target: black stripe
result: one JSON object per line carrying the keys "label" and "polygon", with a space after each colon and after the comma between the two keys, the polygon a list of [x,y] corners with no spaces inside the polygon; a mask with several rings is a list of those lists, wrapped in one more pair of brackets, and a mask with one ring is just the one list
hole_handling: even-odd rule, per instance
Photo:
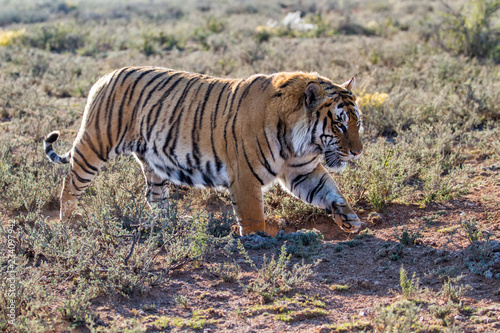
{"label": "black stripe", "polygon": [[45,154],[47,155],[54,151],[52,146],[51,145],[47,145],[45,148]]}
{"label": "black stripe", "polygon": [[[136,102],[133,109],[134,110],[131,119],[134,119],[134,112],[140,108],[138,106],[141,100],[144,93],[148,87],[154,83],[154,81],[161,77],[165,75],[165,73],[164,72],[160,72],[152,77],[142,88],[139,97]],[[146,97],[144,101],[141,109],[143,109],[146,104],[149,100],[154,89],[158,87],[158,86],[163,81],[161,81],[153,88],[152,88]],[[140,132],[142,136],[142,128],[145,115],[144,114],[141,124],[141,128],[139,134]],[[150,116],[151,112],[147,112],[148,119]],[[148,124],[149,126],[149,121]]]}
{"label": "black stripe", "polygon": [[327,116],[333,123],[333,116],[330,110],[328,110],[327,115]]}
{"label": "black stripe", "polygon": [[[80,191],[84,191],[87,186],[80,187],[76,185],[75,184],[72,178],[72,184],[73,186],[76,190],[82,192]],[[76,197],[77,195],[71,194]]]}
{"label": "black stripe", "polygon": [[165,76],[164,80],[158,82],[156,86],[150,90],[142,105],[142,108],[144,108],[151,98],[156,91],[160,91],[164,89],[166,85],[170,82],[170,80],[177,76],[181,74],[180,72],[174,73],[172,74],[168,72],[166,73],[160,73]]}
{"label": "black stripe", "polygon": [[48,135],[44,141],[48,144],[53,144],[56,140],[57,142],[58,136],[59,138],[59,133],[52,133]]}
{"label": "black stripe", "polygon": [[286,125],[280,118],[277,125],[277,138],[280,145],[280,155],[283,159],[287,159],[288,158],[288,154],[285,150],[285,149],[290,152],[292,151],[292,150],[288,143],[286,139],[286,134],[287,130]]}
{"label": "black stripe", "polygon": [[314,169],[312,172],[305,174],[301,174],[297,176],[292,180],[291,181],[290,185],[292,191],[300,184],[308,178],[314,171]]}
{"label": "black stripe", "polygon": [[[157,92],[165,87],[168,83],[175,75],[176,74],[168,76],[167,76],[161,81],[157,83],[155,87],[152,88],[144,100],[143,104],[142,105],[142,109],[144,109],[152,97],[155,92]],[[157,121],[160,113],[161,107],[158,108],[154,118],[153,123],[151,123],[151,119],[153,114],[154,106],[150,108],[149,109],[147,113],[147,125],[148,131],[146,136],[148,141],[150,140],[152,132],[152,128],[151,124],[156,124]],[[163,99],[159,99],[155,105],[155,106],[159,104],[157,103],[162,103]],[[162,88],[158,87],[162,86]],[[164,74],[166,73],[161,73]]]}
{"label": "black stripe", "polygon": [[[222,96],[229,83],[228,82],[224,82],[220,91],[215,107],[214,112],[211,113],[211,126],[210,131],[211,129],[210,136],[212,149],[215,161],[217,173],[222,169],[222,162],[216,152],[213,134],[213,132],[217,125],[217,117],[219,108],[219,104]],[[226,95],[226,104],[228,99]]]}
{"label": "black stripe", "polygon": [[[139,109],[139,105],[143,95],[145,92],[145,86],[143,90],[142,88],[139,96],[136,101],[131,114],[130,117],[131,120],[135,119],[137,113]],[[142,73],[141,74],[135,81],[131,91],[130,92],[130,98],[127,104],[129,107],[131,100],[132,102],[132,97],[137,84],[144,76],[154,71],[155,71],[155,69],[151,69]],[[151,84],[151,81],[147,82]]]}
{"label": "black stripe", "polygon": [[[163,107],[163,103],[164,101],[167,97],[184,78],[185,77],[181,77],[171,84],[169,88],[165,91],[161,97],[154,106],[151,107],[151,112],[150,112],[152,115],[152,109],[153,111],[156,106],[156,113],[154,119],[154,120],[151,125],[148,124],[149,131],[148,133],[147,140],[149,141],[151,138],[151,136],[156,125],[157,125],[159,116]],[[180,73],[176,73],[172,74],[171,78],[175,77],[175,76],[183,74],[184,73],[178,72]],[[159,90],[163,90],[170,80],[166,82],[165,83]]]}
{"label": "black stripe", "polygon": [[[96,99],[94,105],[96,105],[94,122],[96,129],[96,137],[99,150],[101,156],[106,155],[106,159],[109,152],[106,148],[106,154],[104,154],[105,149],[103,140],[102,135],[103,134],[100,128],[101,119],[100,118],[102,111],[103,103],[102,103]],[[114,100],[113,96],[116,94],[115,87],[118,81],[120,76],[127,68],[123,68],[114,73],[110,80],[112,83],[110,87],[109,82],[106,86],[105,93],[103,93],[102,98],[105,98],[107,92],[109,92],[107,97],[106,104],[104,111],[104,116],[105,118],[110,108],[109,104],[111,100]],[[108,130],[107,134],[110,135],[110,124],[108,124]]]}
{"label": "black stripe", "polygon": [[[245,80],[240,80],[242,81],[239,81],[234,92],[233,91],[229,109],[229,113],[233,112],[233,104],[236,97],[241,86],[241,85],[244,81]],[[224,126],[224,132],[225,146],[226,154],[227,156],[228,148],[227,131],[227,127],[231,119],[232,118],[228,116]],[[236,152],[237,154],[238,152],[238,145],[235,137],[235,143],[234,141]],[[235,116],[236,112],[235,112],[233,116]],[[225,108],[224,110],[224,115],[225,113]]]}
{"label": "black stripe", "polygon": [[[129,85],[126,90],[124,94],[121,102],[119,108],[118,123],[117,128],[115,141],[118,141],[118,139],[120,136],[121,129],[122,127],[123,109],[128,92],[131,87],[131,85]],[[116,145],[115,147],[115,153],[116,151]]]}
{"label": "black stripe", "polygon": [[84,139],[88,146],[96,156],[98,158],[104,162],[107,162],[107,158],[106,158],[99,153],[99,152],[92,142],[90,137],[86,132],[83,137],[82,142]]}
{"label": "black stripe", "polygon": [[320,112],[318,110],[316,113],[316,119],[313,125],[313,127],[311,133],[311,144],[314,143],[315,138],[315,134],[316,130],[319,120],[320,116]]}
{"label": "black stripe", "polygon": [[292,83],[295,82],[296,79],[294,78],[292,78],[290,79],[281,85],[280,85],[279,89],[282,89],[286,87]]}
{"label": "black stripe", "polygon": [[235,143],[236,148],[236,152],[238,155],[238,146],[237,142],[238,140],[236,135],[235,126],[237,118],[241,105],[242,101],[246,98],[252,87],[254,83],[255,83],[261,78],[259,77],[255,77],[252,82],[249,83],[241,95],[241,97],[239,98],[237,107],[235,111],[235,114],[233,118],[232,128],[232,132]]}
{"label": "black stripe", "polygon": [[[111,132],[110,128],[111,122],[110,123],[111,116],[108,117],[108,113],[112,113],[113,112],[114,100],[117,92],[115,89],[115,87],[119,79],[120,75],[124,72],[125,72],[126,68],[122,68],[122,69],[115,72],[111,79],[113,81],[109,96],[106,102],[106,108],[104,112],[104,118],[108,118],[108,136],[109,136]],[[110,108],[110,103],[112,103],[111,107]],[[101,103],[97,104],[100,105]],[[109,89],[109,84],[108,87]]]}
{"label": "black stripe", "polygon": [[308,164],[309,164],[314,161],[317,160],[317,156],[314,157],[310,160],[309,161],[297,164],[290,164],[289,167],[295,168],[302,167]]}
{"label": "black stripe", "polygon": [[206,162],[205,171],[205,173],[211,176],[213,175],[211,164],[211,161],[210,160]]}
{"label": "black stripe", "polygon": [[[128,129],[128,124],[126,124],[122,135],[117,142],[115,146],[115,151],[118,155],[118,150],[124,139]],[[123,150],[122,151],[123,153]]]}
{"label": "black stripe", "polygon": [[91,179],[87,179],[83,178],[79,175],[78,174],[75,170],[72,170],[73,175],[76,176],[77,180],[81,183],[87,183],[91,182]]}
{"label": "black stripe", "polygon": [[[134,84],[133,82],[132,88],[129,94],[129,97],[127,105],[129,107],[132,100],[132,96],[134,95],[136,87],[142,78],[150,73],[155,71],[155,69],[150,69],[144,70],[143,68],[140,70],[143,70],[141,74],[136,78],[134,80]],[[143,93],[143,90],[142,91]]]}
{"label": "black stripe", "polygon": [[[169,153],[175,157],[174,152],[178,138],[179,131],[184,108],[182,104],[190,89],[194,83],[198,81],[198,77],[192,77],[187,83],[180,97],[177,102],[175,107],[173,110],[172,115],[169,121],[169,124],[172,124],[168,133],[164,144],[162,149],[164,153],[168,156],[166,149],[170,142],[170,140],[173,140],[172,147],[171,145]],[[179,110],[178,115],[174,123],[172,123],[173,117],[179,105],[182,105]],[[172,134],[175,129],[175,135]]]}
{"label": "black stripe", "polygon": [[171,125],[176,114],[176,112],[179,107],[183,102],[187,95],[191,87],[195,82],[199,80],[199,77],[191,77],[186,83],[182,92],[176,103],[175,107],[171,110],[171,115],[168,122]]}
{"label": "black stripe", "polygon": [[274,154],[269,142],[266,132],[265,127],[263,130],[264,137],[268,148],[270,153],[273,160],[274,162],[275,160]]}
{"label": "black stripe", "polygon": [[272,80],[270,77],[262,76],[260,77],[264,78],[263,83],[261,85],[261,90],[265,91],[268,87],[271,84]]}
{"label": "black stripe", "polygon": [[324,186],[328,178],[328,176],[327,174],[323,174],[318,184],[315,188],[310,191],[307,197],[307,201],[311,203],[313,200],[316,193],[319,193]]}
{"label": "black stripe", "polygon": [[123,78],[121,84],[123,84],[127,78],[138,71],[142,69],[141,67],[126,67],[122,69],[124,73],[125,71],[127,72]]}
{"label": "black stripe", "polygon": [[[215,108],[213,115],[212,122],[212,128],[214,128],[215,129],[217,125],[216,121],[217,119],[219,108],[219,104],[222,96],[229,83],[228,82],[224,82],[223,84],[222,82],[222,88],[219,94]],[[229,96],[226,96],[226,105],[227,103],[228,99],[227,97]],[[225,104],[224,108],[224,110],[226,106]]]}
{"label": "black stripe", "polygon": [[[203,100],[199,99],[198,98],[198,102],[194,111],[194,115],[193,116],[194,120],[193,127],[191,131],[192,138],[191,142],[192,146],[192,152],[195,148],[195,146],[196,126],[198,113],[200,110],[200,106]],[[193,94],[196,98],[198,95],[201,89],[205,86],[201,80],[196,90]],[[195,158],[195,164],[191,164],[190,167],[193,168],[194,166],[198,166],[200,165],[200,161],[198,156],[195,156],[194,151],[193,153],[193,158]],[[190,104],[187,111],[187,117],[188,115],[189,117],[192,104]],[[187,119],[186,122],[188,121]]]}
{"label": "black stripe", "polygon": [[162,187],[166,185],[167,183],[168,185],[168,179],[163,180],[161,183],[151,183],[151,185],[156,186]]}
{"label": "black stripe", "polygon": [[204,174],[202,175],[203,181],[204,181],[206,186],[213,187],[214,187],[214,184],[212,180],[209,175]]}
{"label": "black stripe", "polygon": [[234,90],[234,94],[231,90],[228,94],[228,99],[226,99],[226,103],[225,103],[223,111],[223,115],[226,114],[226,111],[229,100],[230,95],[231,97],[231,104],[229,108],[229,113],[232,112],[232,104],[240,86],[240,84],[245,80],[240,80],[239,81],[235,81],[231,82],[233,83],[237,82],[235,92]]}
{"label": "black stripe", "polygon": [[264,153],[260,144],[259,140],[257,138],[257,144],[263,161],[259,160],[270,174],[276,177],[277,173],[273,171]]}
{"label": "black stripe", "polygon": [[251,165],[246,152],[245,147],[243,141],[242,143],[242,148],[244,155],[245,159],[250,170],[254,176],[259,182],[261,185],[265,185],[264,184],[262,180],[256,173]]}
{"label": "black stripe", "polygon": [[[111,79],[113,82],[110,92],[110,96],[108,98],[106,102],[106,107],[105,111],[104,118],[108,118],[108,136],[110,132],[111,134],[110,128],[110,124],[109,119],[111,119],[111,116],[108,117],[108,113],[112,113],[113,112],[114,100],[117,92],[115,89],[115,87],[118,81],[121,74],[125,72],[128,68],[122,68],[122,69],[115,72]],[[120,85],[120,86],[124,83],[123,79]],[[126,77],[129,73],[128,73],[124,76]],[[112,103],[111,107],[110,108],[110,103]]]}
{"label": "black stripe", "polygon": [[[210,97],[210,94],[213,88],[217,83],[217,81],[212,81],[209,85],[205,94],[202,105],[200,111],[200,107],[197,108],[195,113],[193,123],[192,138],[193,152],[193,156],[196,162],[196,165],[199,166],[200,164],[200,153],[198,143],[200,139],[200,132],[202,129],[202,123],[204,112],[207,102]],[[196,126],[198,114],[198,110],[200,112],[199,117],[198,126]],[[200,86],[201,88],[201,83]]]}
{"label": "black stripe", "polygon": [[95,175],[96,173],[87,169],[85,166],[76,159],[74,157],[73,161],[86,173],[91,175]]}

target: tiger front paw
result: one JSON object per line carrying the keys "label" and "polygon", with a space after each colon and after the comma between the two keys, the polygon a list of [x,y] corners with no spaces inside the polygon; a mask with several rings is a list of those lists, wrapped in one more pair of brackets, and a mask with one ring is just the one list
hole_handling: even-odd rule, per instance
{"label": "tiger front paw", "polygon": [[361,226],[361,222],[357,215],[355,214],[350,214],[346,215],[342,214],[335,214],[335,221],[338,226],[343,230],[350,233],[354,233],[358,232]]}
{"label": "tiger front paw", "polygon": [[332,203],[332,214],[334,215],[336,224],[343,230],[350,233],[357,233],[361,226],[361,222],[359,218],[356,213],[354,213],[348,204],[342,200],[336,203]]}

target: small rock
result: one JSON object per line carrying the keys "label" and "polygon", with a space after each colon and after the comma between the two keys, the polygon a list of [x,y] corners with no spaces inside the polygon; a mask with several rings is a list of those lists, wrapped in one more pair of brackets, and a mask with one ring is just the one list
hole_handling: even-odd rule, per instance
{"label": "small rock", "polygon": [[495,240],[491,241],[490,240],[489,247],[490,245],[490,250],[493,252],[500,252],[500,242]]}
{"label": "small rock", "polygon": [[[424,239],[423,242],[425,244],[431,246],[436,246],[435,240],[432,238],[428,239]],[[435,249],[431,249],[434,250],[431,254],[434,254],[437,250]]]}
{"label": "small rock", "polygon": [[359,314],[359,316],[366,316],[366,313],[364,311],[360,311]]}
{"label": "small rock", "polygon": [[106,326],[104,327],[109,326],[103,321],[105,320],[103,320],[99,318],[99,320],[98,318],[95,322],[96,325],[101,326]]}
{"label": "small rock", "polygon": [[383,222],[383,216],[380,214],[375,212],[371,212],[368,216],[368,222],[374,224],[379,224]]}
{"label": "small rock", "polygon": [[435,258],[434,262],[436,265],[444,262],[448,262],[449,260],[449,258],[447,257],[441,257],[436,259]]}
{"label": "small rock", "polygon": [[464,317],[460,315],[457,315],[453,318],[455,318],[455,320],[463,321],[464,319]]}

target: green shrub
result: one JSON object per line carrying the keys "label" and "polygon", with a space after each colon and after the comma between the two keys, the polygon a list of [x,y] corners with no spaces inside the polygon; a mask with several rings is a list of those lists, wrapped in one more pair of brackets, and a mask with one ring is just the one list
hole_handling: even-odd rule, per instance
{"label": "green shrub", "polygon": [[303,285],[305,282],[313,273],[311,264],[294,264],[290,271],[288,268],[291,256],[287,254],[285,245],[282,246],[277,261],[273,255],[269,260],[264,254],[263,263],[261,268],[257,268],[256,264],[249,256],[242,243],[238,241],[238,248],[248,264],[256,270],[256,277],[249,282],[242,285],[246,291],[262,296],[265,300],[269,300],[278,294],[290,291],[295,287]]}
{"label": "green shrub", "polygon": [[43,26],[39,29],[29,32],[23,39],[24,44],[33,47],[53,52],[61,53],[64,52],[76,53],[76,51],[85,45],[86,36],[80,33],[77,27],[59,23],[59,24]]}
{"label": "green shrub", "polygon": [[439,295],[450,301],[454,303],[460,303],[461,299],[468,291],[472,290],[472,286],[462,284],[458,285],[458,281],[464,276],[459,276],[455,278],[450,278],[443,284],[442,288],[439,292]]}
{"label": "green shrub", "polygon": [[483,57],[492,58],[496,63],[500,62],[500,32],[498,28],[494,23],[495,14],[500,8],[500,2],[497,0],[471,0],[468,4],[464,6],[457,11],[450,6],[445,4],[446,12],[443,16],[443,21],[437,28],[436,38],[443,48],[471,57]]}
{"label": "green shrub", "polygon": [[419,292],[419,287],[420,279],[416,278],[416,274],[415,271],[411,279],[409,279],[407,275],[407,271],[404,269],[403,265],[401,265],[400,270],[400,284],[403,294],[406,299],[408,299],[413,296],[417,293]]}
{"label": "green shrub", "polygon": [[404,333],[417,332],[421,330],[421,326],[419,322],[420,312],[421,308],[410,301],[405,300],[386,307],[380,306],[376,308],[377,314],[374,320],[375,324],[373,325],[377,328],[376,332],[399,332]]}
{"label": "green shrub", "polygon": [[238,280],[239,272],[241,269],[238,263],[234,261],[231,263],[223,263],[217,264],[210,268],[210,271],[225,282],[234,282]]}

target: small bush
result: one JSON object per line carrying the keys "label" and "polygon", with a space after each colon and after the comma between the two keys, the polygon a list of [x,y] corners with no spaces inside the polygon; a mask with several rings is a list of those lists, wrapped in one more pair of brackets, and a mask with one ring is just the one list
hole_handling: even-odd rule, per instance
{"label": "small bush", "polygon": [[165,51],[169,51],[175,49],[180,50],[184,50],[185,46],[185,42],[175,34],[171,34],[165,33],[160,31],[158,34],[152,33],[153,32],[143,34],[143,43],[139,48],[142,53],[146,56],[150,56],[160,54]]}
{"label": "small bush", "polygon": [[413,245],[417,239],[421,237],[420,231],[421,231],[422,226],[419,226],[418,230],[412,231],[407,227],[409,226],[404,225],[401,230],[401,232],[400,233],[398,227],[394,229],[396,236],[395,234],[396,239],[398,239],[400,243],[401,244],[405,246]]}
{"label": "small bush", "polygon": [[400,269],[400,284],[403,294],[406,299],[408,299],[413,296],[417,293],[419,292],[419,287],[420,279],[415,277],[416,275],[415,271],[411,279],[408,278],[407,273],[407,272],[402,265]]}
{"label": "small bush", "polygon": [[433,305],[429,306],[429,312],[435,316],[437,318],[442,320],[444,325],[448,327],[449,323],[448,317],[452,314],[456,307],[454,303],[451,300],[444,305]]}
{"label": "small bush", "polygon": [[468,3],[468,4],[457,11],[445,4],[446,12],[443,16],[443,21],[437,28],[436,37],[439,43],[443,48],[471,57],[483,57],[492,58],[496,63],[500,62],[500,32],[494,24],[493,20],[497,11],[500,9],[500,2],[497,0],[475,0]]}
{"label": "small bush", "polygon": [[482,238],[482,233],[479,229],[478,231],[477,223],[474,217],[473,219],[468,219],[460,220],[460,225],[465,232],[465,234],[471,245],[475,245],[473,244],[478,241]]}
{"label": "small bush", "polygon": [[463,276],[459,276],[455,278],[448,278],[448,281],[443,284],[442,288],[439,293],[439,295],[445,298],[454,303],[460,303],[461,299],[466,293],[472,289],[469,285],[460,284],[459,286],[457,283]]}
{"label": "small bush", "polygon": [[283,232],[278,233],[276,239],[280,241],[282,240],[286,241],[286,252],[296,257],[309,258],[313,255],[318,253],[321,247],[321,242],[324,236],[317,230],[300,230],[293,233],[284,234]]}
{"label": "small bush", "polygon": [[396,332],[407,333],[419,331],[421,327],[419,322],[420,312],[420,307],[409,301],[405,301],[401,302],[398,302],[388,307],[380,307],[376,308],[378,314],[374,321],[374,327],[376,328],[376,332]]}
{"label": "small bush", "polygon": [[234,261],[231,263],[223,263],[217,264],[210,268],[210,271],[225,282],[234,282],[238,280],[239,272],[241,269],[238,263]]}
{"label": "small bush", "polygon": [[95,293],[93,296],[91,289],[82,290],[79,287],[76,292],[71,291],[67,290],[66,295],[67,299],[63,301],[63,304],[57,309],[61,314],[64,319],[76,324],[82,324],[86,322],[89,317],[90,305],[90,299],[96,296]]}
{"label": "small bush", "polygon": [[291,290],[295,287],[303,285],[308,278],[313,274],[310,264],[294,264],[290,271],[287,267],[290,261],[291,255],[287,254],[285,245],[282,246],[277,261],[273,255],[270,259],[264,255],[262,267],[258,269],[255,263],[249,256],[241,242],[237,243],[241,254],[245,257],[246,262],[250,264],[253,268],[257,270],[255,278],[248,283],[242,285],[247,291],[255,293],[263,297],[266,301],[271,299],[278,294],[286,292]]}
{"label": "small bush", "polygon": [[85,45],[85,36],[80,33],[79,28],[63,24],[57,24],[55,25],[51,25],[43,26],[39,29],[27,33],[23,40],[24,44],[33,47],[59,53],[65,52],[76,53],[77,50]]}

